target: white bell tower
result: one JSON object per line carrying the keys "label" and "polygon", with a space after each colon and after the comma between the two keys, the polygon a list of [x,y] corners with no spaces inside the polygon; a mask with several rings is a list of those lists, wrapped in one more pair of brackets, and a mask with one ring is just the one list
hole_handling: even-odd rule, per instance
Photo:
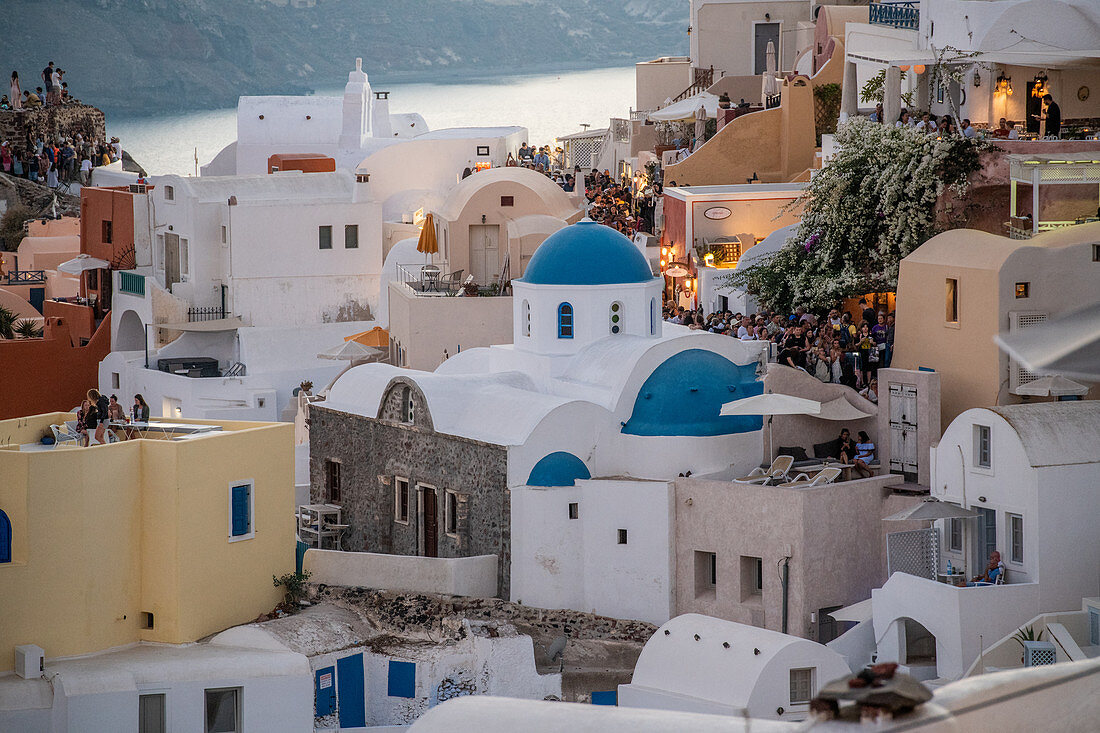
{"label": "white bell tower", "polygon": [[362,58],[356,58],[354,70],[349,73],[349,78],[344,90],[341,133],[338,145],[340,150],[360,150],[371,135],[371,110],[372,96],[367,74],[362,71]]}

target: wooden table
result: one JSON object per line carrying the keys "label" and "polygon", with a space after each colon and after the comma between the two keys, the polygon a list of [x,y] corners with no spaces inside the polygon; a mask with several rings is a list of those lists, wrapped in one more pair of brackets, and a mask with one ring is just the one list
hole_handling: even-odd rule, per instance
{"label": "wooden table", "polygon": [[298,518],[298,531],[301,541],[312,547],[323,550],[324,538],[332,539],[334,548],[341,551],[341,534],[349,526],[341,523],[342,507],[330,504],[299,505]]}

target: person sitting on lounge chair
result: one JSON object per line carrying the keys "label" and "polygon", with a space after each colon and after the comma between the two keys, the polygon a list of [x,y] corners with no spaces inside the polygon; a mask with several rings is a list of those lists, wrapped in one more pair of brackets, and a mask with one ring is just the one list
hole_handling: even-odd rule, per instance
{"label": "person sitting on lounge chair", "polygon": [[971,587],[996,584],[1005,571],[1004,563],[1001,559],[1000,551],[992,551],[986,568],[983,574],[974,577],[971,582],[967,583],[967,587]]}
{"label": "person sitting on lounge chair", "polygon": [[870,439],[868,435],[865,431],[858,432],[858,441],[856,445],[856,453],[854,463],[854,468],[861,477],[869,477],[875,474],[869,465],[875,462],[875,445]]}

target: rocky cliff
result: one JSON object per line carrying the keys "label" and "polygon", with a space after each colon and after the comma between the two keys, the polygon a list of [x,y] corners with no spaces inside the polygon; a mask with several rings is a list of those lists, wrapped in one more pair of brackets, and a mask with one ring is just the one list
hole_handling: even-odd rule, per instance
{"label": "rocky cliff", "polygon": [[149,112],[232,106],[240,94],[297,93],[340,85],[354,57],[363,56],[366,71],[391,79],[444,80],[453,76],[624,65],[660,54],[682,53],[686,50],[687,0],[318,0],[314,3],[276,0],[52,0],[4,0],[2,12],[7,30],[0,46],[0,69],[5,80],[11,69],[19,70],[25,88],[40,85],[39,72],[51,59],[64,69],[72,95],[112,112]]}

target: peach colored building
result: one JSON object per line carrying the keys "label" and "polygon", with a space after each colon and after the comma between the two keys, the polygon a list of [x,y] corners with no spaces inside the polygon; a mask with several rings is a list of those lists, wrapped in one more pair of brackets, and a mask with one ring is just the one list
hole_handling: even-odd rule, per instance
{"label": "peach colored building", "polygon": [[[1048,232],[1027,240],[1017,240],[968,229],[951,230],[932,238],[901,261],[897,297],[895,352],[891,367],[906,369],[932,368],[941,374],[941,416],[945,426],[965,409],[1022,402],[1013,390],[1036,377],[1001,352],[992,339],[996,334],[1040,326],[1049,319],[1100,301],[1100,223],[1076,225]],[[1100,389],[1094,385],[1089,397],[1100,397]]]}

